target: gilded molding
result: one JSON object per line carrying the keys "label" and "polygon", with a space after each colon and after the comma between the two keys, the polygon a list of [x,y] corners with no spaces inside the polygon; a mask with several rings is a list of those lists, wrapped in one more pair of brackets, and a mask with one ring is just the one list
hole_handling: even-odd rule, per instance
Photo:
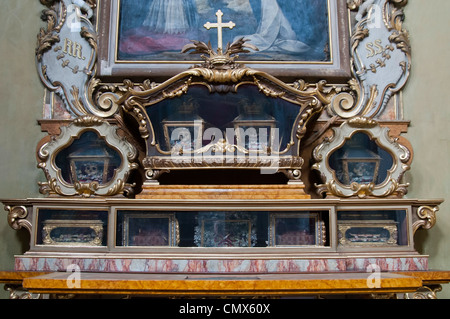
{"label": "gilded molding", "polygon": [[76,120],[73,120],[73,124],[76,126],[83,127],[97,126],[101,126],[104,122],[102,119],[94,116],[88,115],[74,119]]}
{"label": "gilded molding", "polygon": [[378,124],[378,122],[374,120],[364,117],[356,117],[349,120],[348,119],[348,124],[350,127],[359,128],[373,128],[377,126]]}
{"label": "gilded molding", "polygon": [[161,157],[150,156],[144,159],[142,163],[145,168],[155,170],[163,169],[188,168],[192,169],[221,167],[226,168],[265,168],[276,167],[280,169],[296,168],[300,169],[303,165],[304,161],[302,157],[294,157],[290,156],[282,157],[265,157],[259,156],[256,158],[245,156],[220,157],[215,156],[207,157],[202,157],[200,161],[194,157],[189,156],[184,158],[181,156],[174,158],[161,156]]}

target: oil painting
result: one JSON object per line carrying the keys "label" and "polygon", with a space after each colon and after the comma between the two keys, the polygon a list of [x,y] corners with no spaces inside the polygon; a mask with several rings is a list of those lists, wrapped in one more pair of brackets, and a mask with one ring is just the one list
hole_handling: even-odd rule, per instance
{"label": "oil painting", "polygon": [[116,61],[139,61],[146,62],[181,61],[193,60],[192,56],[180,54],[181,49],[193,39],[207,43],[211,42],[213,49],[218,47],[217,29],[208,30],[203,26],[208,22],[217,23],[216,11],[223,11],[223,23],[231,21],[236,25],[231,29],[223,29],[223,43],[233,42],[240,38],[244,38],[259,49],[240,58],[245,61],[327,62],[331,61],[330,48],[331,44],[330,31],[330,0],[137,0],[119,0],[119,8],[116,53]]}

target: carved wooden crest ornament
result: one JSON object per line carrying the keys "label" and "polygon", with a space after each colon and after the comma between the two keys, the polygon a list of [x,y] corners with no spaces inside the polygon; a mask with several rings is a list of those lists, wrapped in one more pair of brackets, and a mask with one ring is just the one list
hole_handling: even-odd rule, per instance
{"label": "carved wooden crest ornament", "polygon": [[[70,113],[74,116],[80,116],[88,114],[86,110],[87,106],[83,101],[88,94],[87,82],[95,75],[95,67],[97,60],[97,38],[94,26],[89,20],[93,15],[92,8],[87,4],[81,7],[74,0],[61,1],[59,10],[52,9],[44,10],[42,17],[47,23],[47,30],[41,29],[38,38],[38,46],[36,50],[36,56],[39,75],[46,86],[57,93],[65,102]],[[56,1],[44,1],[48,6]]]}
{"label": "carved wooden crest ornament", "polygon": [[354,91],[352,94],[344,93],[335,96],[330,112],[344,118],[350,118],[355,116],[376,117],[382,113],[392,96],[403,88],[409,77],[411,65],[411,51],[408,32],[403,27],[404,14],[402,8],[407,4],[407,0],[348,0],[349,9],[358,10],[355,18],[357,22],[354,28],[351,42],[352,64],[352,70],[354,77],[349,83]]}

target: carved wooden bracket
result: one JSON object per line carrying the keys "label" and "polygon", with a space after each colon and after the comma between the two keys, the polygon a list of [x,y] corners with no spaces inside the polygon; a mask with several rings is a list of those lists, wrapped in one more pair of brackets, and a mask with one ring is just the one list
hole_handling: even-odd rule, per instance
{"label": "carved wooden bracket", "polygon": [[18,229],[24,228],[28,230],[31,235],[31,230],[32,226],[31,222],[27,219],[28,215],[28,211],[26,207],[24,206],[13,206],[5,205],[4,208],[8,213],[8,218],[7,216],[8,223],[11,228],[15,230],[20,230]]}
{"label": "carved wooden bracket", "polygon": [[439,206],[420,206],[417,210],[416,215],[418,219],[414,221],[413,226],[413,233],[415,234],[418,229],[421,228],[428,230],[432,228],[436,223],[437,219],[436,214],[439,210]]}

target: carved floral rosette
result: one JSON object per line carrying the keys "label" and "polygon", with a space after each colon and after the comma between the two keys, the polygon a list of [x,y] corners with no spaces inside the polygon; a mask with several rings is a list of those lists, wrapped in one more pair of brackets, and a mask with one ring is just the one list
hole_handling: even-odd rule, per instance
{"label": "carved floral rosette", "polygon": [[[75,196],[80,195],[84,197],[97,196],[114,196],[123,194],[132,195],[134,185],[128,184],[127,181],[131,171],[138,168],[138,164],[135,162],[137,155],[137,149],[124,138],[120,137],[117,133],[117,128],[106,121],[93,116],[84,116],[77,119],[67,126],[61,126],[61,134],[42,146],[38,152],[39,162],[38,167],[43,170],[48,182],[39,183],[41,194],[55,194],[63,196]],[[119,167],[115,169],[113,177],[108,181],[104,183],[96,181],[87,182],[79,181],[74,181],[70,184],[62,175],[61,168],[56,165],[55,161],[57,154],[72,145],[75,140],[80,138],[82,134],[89,131],[94,132],[98,135],[99,139],[104,141],[108,147],[117,152],[120,157],[121,163]]]}
{"label": "carved floral rosette", "polygon": [[[405,172],[410,169],[409,162],[411,158],[411,153],[409,149],[398,143],[396,139],[389,136],[390,129],[387,127],[381,127],[377,121],[360,117],[356,117],[345,122],[338,128],[333,129],[334,134],[331,138],[327,138],[313,150],[313,155],[315,162],[313,169],[319,171],[324,184],[316,185],[318,194],[326,194],[331,196],[347,198],[354,197],[359,198],[374,197],[381,198],[393,196],[401,197],[407,193],[407,188],[410,184],[402,184],[401,180]],[[330,158],[335,151],[343,147],[346,142],[356,133],[364,133],[381,148],[386,151],[392,156],[393,162],[392,168],[387,171],[387,176],[382,183],[369,182],[365,183],[352,182],[347,185],[339,181],[336,175],[336,171],[330,167]]]}

